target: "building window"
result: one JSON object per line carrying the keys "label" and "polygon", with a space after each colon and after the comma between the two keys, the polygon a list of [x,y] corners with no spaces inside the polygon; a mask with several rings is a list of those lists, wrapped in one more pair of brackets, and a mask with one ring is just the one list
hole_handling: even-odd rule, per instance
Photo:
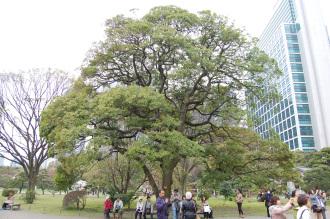
{"label": "building window", "polygon": [[292,115],[291,120],[292,126],[295,126],[296,124],[294,115],[293,117]]}
{"label": "building window", "polygon": [[300,131],[301,135],[305,135],[310,136],[308,135],[313,135],[313,131],[312,126],[300,126]]}
{"label": "building window", "polygon": [[296,33],[297,31],[296,25],[294,24],[286,24],[285,27],[285,32],[288,33]]}
{"label": "building window", "polygon": [[291,43],[298,43],[298,40],[297,35],[293,34],[287,34],[286,37],[288,42]]}
{"label": "building window", "polygon": [[308,99],[307,94],[302,93],[304,94],[297,93],[296,96],[296,102],[299,103],[307,103],[308,101]]}
{"label": "building window", "polygon": [[297,104],[297,107],[298,113],[310,113],[309,107],[308,104]]}
{"label": "building window", "polygon": [[295,83],[294,86],[294,91],[297,92],[306,92],[306,87],[304,83]]}
{"label": "building window", "polygon": [[291,68],[292,72],[303,72],[303,68],[302,64],[295,63],[291,63]]}
{"label": "building window", "polygon": [[295,148],[298,148],[299,147],[298,140],[296,137],[294,140]]}
{"label": "building window", "polygon": [[311,119],[310,115],[298,115],[299,120],[300,124],[305,125],[310,125],[311,123]]}
{"label": "building window", "polygon": [[305,82],[304,75],[301,73],[292,73],[292,77],[294,82]]}
{"label": "building window", "polygon": [[289,53],[300,53],[299,45],[297,44],[290,44],[289,42],[288,47]]}
{"label": "building window", "polygon": [[315,146],[314,139],[313,137],[302,137],[301,139],[302,143],[302,147],[313,147]]}
{"label": "building window", "polygon": [[297,135],[297,131],[295,127],[292,129],[292,133],[293,137],[296,137]]}
{"label": "building window", "polygon": [[301,62],[301,58],[300,54],[289,54],[290,62]]}

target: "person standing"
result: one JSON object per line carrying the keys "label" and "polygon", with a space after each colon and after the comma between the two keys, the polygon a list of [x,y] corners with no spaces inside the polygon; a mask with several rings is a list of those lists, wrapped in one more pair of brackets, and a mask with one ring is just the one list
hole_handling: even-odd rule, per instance
{"label": "person standing", "polygon": [[183,195],[179,204],[180,206],[180,217],[178,218],[182,219],[183,218],[183,214],[182,209],[183,203],[186,199],[185,195]]}
{"label": "person standing", "polygon": [[147,196],[147,199],[143,206],[143,218],[146,219],[146,216],[149,215],[150,215],[150,218],[153,219],[153,204],[151,203],[150,196]]}
{"label": "person standing", "polygon": [[283,214],[293,207],[293,202],[295,201],[291,198],[286,205],[282,206],[281,207],[281,202],[278,196],[273,196],[271,199],[270,204],[269,211],[272,219],[286,219],[286,216]]}
{"label": "person standing", "polygon": [[142,217],[143,209],[143,202],[142,198],[139,198],[139,201],[137,202],[135,214],[135,219],[137,219],[137,216],[139,216],[139,219],[143,218]]}
{"label": "person standing", "polygon": [[244,216],[244,214],[242,208],[243,201],[243,197],[242,193],[240,189],[236,189],[236,201],[238,209],[239,215],[239,217],[243,218]]}
{"label": "person standing", "polygon": [[322,210],[322,215],[323,219],[326,219],[326,201],[327,199],[325,191],[322,191],[320,197],[323,203],[323,207],[324,206]]}
{"label": "person standing", "polygon": [[170,201],[171,201],[172,207],[172,215],[173,219],[179,219],[180,207],[179,205],[180,201],[180,196],[178,192],[178,189],[174,189],[173,193],[172,193]]}
{"label": "person standing", "polygon": [[117,197],[116,201],[114,202],[114,206],[113,215],[114,219],[122,219],[123,211],[123,203],[120,197]]}
{"label": "person standing", "polygon": [[310,190],[309,195],[310,195],[310,199],[312,207],[312,211],[314,216],[314,218],[318,219],[322,219],[322,209],[324,206],[322,201],[320,197],[319,196],[319,191],[317,188],[314,192],[314,190]]}
{"label": "person standing", "polygon": [[106,219],[110,219],[110,212],[113,206],[113,204],[111,200],[109,195],[108,195],[105,200],[104,203],[104,218]]}
{"label": "person standing", "polygon": [[269,209],[270,205],[270,203],[272,196],[272,194],[269,189],[265,195],[265,205],[267,212],[267,217],[270,217]]}
{"label": "person standing", "polygon": [[196,217],[197,208],[196,205],[195,201],[192,198],[192,194],[191,192],[187,192],[186,195],[186,199],[182,204],[182,209],[183,219],[195,219]]}
{"label": "person standing", "polygon": [[165,192],[164,190],[160,190],[159,195],[156,201],[157,213],[157,218],[160,219],[167,219],[168,217],[167,208],[168,202],[169,202],[167,198],[165,198]]}
{"label": "person standing", "polygon": [[213,214],[212,209],[209,205],[208,200],[207,202],[207,197],[203,196],[202,197],[201,199],[202,203],[202,209],[203,215],[205,219],[212,218],[213,218]]}
{"label": "person standing", "polygon": [[299,208],[296,217],[298,219],[311,219],[311,214],[309,208],[307,206],[309,199],[305,194],[300,194],[297,199],[297,204],[298,202]]}

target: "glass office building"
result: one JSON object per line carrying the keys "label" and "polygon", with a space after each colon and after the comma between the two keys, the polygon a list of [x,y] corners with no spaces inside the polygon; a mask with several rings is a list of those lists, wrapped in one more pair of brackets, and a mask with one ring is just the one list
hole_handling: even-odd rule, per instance
{"label": "glass office building", "polygon": [[282,70],[283,74],[276,84],[281,95],[281,100],[273,100],[265,104],[255,99],[256,107],[249,108],[250,114],[254,122],[254,128],[262,137],[267,138],[274,132],[278,133],[281,139],[293,150],[313,151],[330,146],[330,91],[328,87],[330,88],[330,44],[328,34],[320,13],[319,5],[317,0],[280,0],[277,5],[273,16],[261,36],[258,44],[259,48],[264,51],[278,62],[278,66]]}

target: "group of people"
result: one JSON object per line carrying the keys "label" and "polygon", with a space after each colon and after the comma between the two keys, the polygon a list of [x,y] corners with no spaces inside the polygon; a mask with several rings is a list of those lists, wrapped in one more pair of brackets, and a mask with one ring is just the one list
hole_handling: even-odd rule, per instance
{"label": "group of people", "polygon": [[320,219],[326,219],[326,193],[318,189],[310,190],[307,194],[299,188],[295,188],[297,189],[293,191],[289,201],[285,205],[281,205],[281,199],[277,196],[273,196],[272,192],[268,190],[265,196],[265,204],[267,211],[267,216],[273,219],[286,219],[285,213],[290,209],[294,209],[294,218],[299,219],[310,219],[314,216],[313,218]]}
{"label": "group of people", "polygon": [[172,211],[172,219],[196,219],[198,214],[203,214],[204,218],[213,218],[212,214],[213,214],[211,207],[209,205],[206,197],[201,197],[201,204],[200,209],[197,205],[197,203],[193,196],[191,192],[187,192],[184,196],[180,197],[178,190],[174,190],[173,194],[172,194],[170,199],[165,197],[165,191],[161,190],[158,197],[156,201],[157,215],[158,219],[168,219],[168,208],[171,207]]}
{"label": "group of people", "polygon": [[113,214],[113,218],[116,219],[122,219],[123,211],[123,206],[124,208],[123,202],[120,197],[116,197],[118,198],[116,199],[113,204],[110,196],[107,196],[105,201],[104,204],[104,218],[106,219],[110,219],[110,214],[112,210]]}

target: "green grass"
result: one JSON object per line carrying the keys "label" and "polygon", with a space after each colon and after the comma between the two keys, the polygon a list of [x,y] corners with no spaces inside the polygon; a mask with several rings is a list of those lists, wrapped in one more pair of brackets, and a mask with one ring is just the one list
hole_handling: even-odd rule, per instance
{"label": "green grass", "polygon": [[[103,218],[103,205],[104,197],[100,197],[100,198],[88,196],[87,199],[87,204],[84,210],[79,211],[74,208],[66,209],[62,209],[62,200],[64,196],[58,194],[54,195],[48,194],[43,195],[39,194],[36,197],[36,199],[33,204],[25,204],[22,198],[23,195],[17,194],[16,197],[16,202],[22,203],[21,204],[22,209],[45,214],[57,215],[74,216],[80,216],[88,218]],[[236,203],[233,201],[226,200],[218,198],[211,198],[209,201],[210,206],[214,209],[214,216],[219,217],[234,217],[238,215],[237,210]],[[252,199],[245,199],[243,205],[243,209],[247,215],[251,215],[262,216],[266,214],[266,210],[264,204],[256,201]],[[133,211],[129,211],[125,210],[124,218],[133,218]],[[131,207],[135,208],[135,202],[131,203]],[[4,200],[3,196],[1,201]],[[200,204],[199,200],[197,204]]]}

